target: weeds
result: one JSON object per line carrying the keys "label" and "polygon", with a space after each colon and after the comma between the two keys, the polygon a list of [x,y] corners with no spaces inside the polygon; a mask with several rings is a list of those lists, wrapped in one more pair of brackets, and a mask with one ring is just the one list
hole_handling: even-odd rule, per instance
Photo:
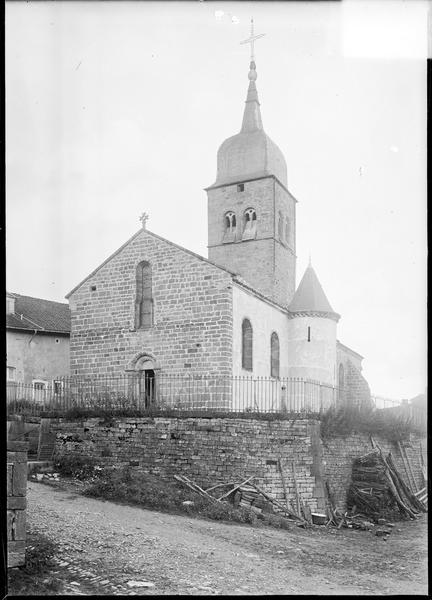
{"label": "weeds", "polygon": [[61,476],[74,478],[82,481],[85,480],[92,480],[99,475],[102,470],[97,461],[91,457],[87,456],[84,457],[79,455],[71,454],[62,456],[54,462],[54,468]]}
{"label": "weeds", "polygon": [[321,415],[321,437],[324,440],[339,436],[347,436],[353,433],[359,432],[386,437],[390,441],[396,442],[408,438],[411,433],[422,434],[421,428],[415,426],[410,420],[394,414],[368,408],[362,408],[354,406],[346,405],[338,408],[332,407]]}
{"label": "weeds", "polygon": [[[242,523],[257,524],[257,516],[253,511],[235,507],[227,502],[216,504],[205,498],[188,490],[176,482],[171,483],[163,480],[158,476],[140,472],[129,468],[124,469],[106,468],[101,471],[97,479],[91,482],[83,491],[83,495],[132,504],[156,510],[179,513],[196,514],[214,520],[234,521]],[[194,504],[182,504],[186,501],[192,501]]]}
{"label": "weeds", "polygon": [[25,566],[13,568],[8,570],[8,595],[38,595],[42,596],[51,595],[58,595],[60,592],[61,584],[56,576],[52,572],[55,566],[52,559],[57,550],[55,544],[39,533],[28,532],[27,537],[26,560]]}

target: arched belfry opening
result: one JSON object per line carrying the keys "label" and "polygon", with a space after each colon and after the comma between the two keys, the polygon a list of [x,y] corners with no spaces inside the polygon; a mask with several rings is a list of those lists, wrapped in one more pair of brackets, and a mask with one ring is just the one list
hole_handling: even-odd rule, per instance
{"label": "arched belfry opening", "polygon": [[130,362],[126,370],[129,375],[130,385],[130,390],[137,401],[140,408],[147,408],[156,404],[157,398],[157,374],[159,370],[156,364],[155,358],[151,355],[147,353],[140,353]]}

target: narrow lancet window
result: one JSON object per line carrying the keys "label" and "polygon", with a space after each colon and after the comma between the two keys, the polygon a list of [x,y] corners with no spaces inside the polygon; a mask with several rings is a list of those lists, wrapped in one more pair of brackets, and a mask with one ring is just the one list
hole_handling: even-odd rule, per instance
{"label": "narrow lancet window", "polygon": [[150,328],[153,323],[153,309],[152,286],[152,276],[150,262],[144,261],[137,265],[136,272],[136,288],[135,311],[135,328],[137,329]]}
{"label": "narrow lancet window", "polygon": [[271,377],[279,377],[280,367],[280,352],[279,339],[277,333],[273,332],[271,336]]}
{"label": "narrow lancet window", "polygon": [[285,222],[285,240],[287,244],[287,245],[291,246],[290,224],[288,217]]}
{"label": "narrow lancet window", "polygon": [[284,232],[283,223],[284,225],[283,217],[281,212],[279,212],[278,219],[278,236],[280,241],[283,241]]}
{"label": "narrow lancet window", "polygon": [[242,368],[249,371],[253,371],[253,333],[251,324],[248,319],[244,319],[242,323]]}
{"label": "narrow lancet window", "polygon": [[244,216],[244,222],[243,239],[253,239],[256,237],[257,223],[257,217],[255,209],[250,208],[245,211]]}
{"label": "narrow lancet window", "polygon": [[234,212],[230,211],[225,213],[224,220],[224,227],[223,242],[232,242],[236,240],[236,216]]}

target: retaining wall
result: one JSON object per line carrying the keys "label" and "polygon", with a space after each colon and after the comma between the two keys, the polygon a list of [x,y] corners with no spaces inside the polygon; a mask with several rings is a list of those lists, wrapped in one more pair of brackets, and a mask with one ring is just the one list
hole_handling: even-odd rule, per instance
{"label": "retaining wall", "polygon": [[[56,435],[55,458],[72,454],[95,457],[104,465],[130,466],[170,479],[176,474],[184,474],[205,488],[217,483],[238,482],[253,476],[256,484],[279,500],[284,500],[283,484],[278,462],[281,458],[289,499],[295,503],[296,489],[293,468],[294,460],[298,492],[301,500],[313,510],[325,510],[325,480],[329,483],[337,507],[344,508],[351,477],[352,460],[372,450],[369,436],[360,433],[321,442],[319,421],[311,419],[285,420],[269,420],[249,418],[181,418],[148,417],[144,418],[119,418],[106,422],[99,418],[77,421],[56,420],[51,423],[51,429]],[[407,450],[417,484],[423,486],[420,462],[420,440],[413,437]],[[378,443],[386,453],[391,452],[403,478],[409,483],[398,447],[377,436]]]}
{"label": "retaining wall", "polygon": [[25,564],[26,529],[26,500],[27,478],[27,454],[28,446],[25,442],[7,441],[7,534],[8,538],[7,551],[7,568],[20,566]]}

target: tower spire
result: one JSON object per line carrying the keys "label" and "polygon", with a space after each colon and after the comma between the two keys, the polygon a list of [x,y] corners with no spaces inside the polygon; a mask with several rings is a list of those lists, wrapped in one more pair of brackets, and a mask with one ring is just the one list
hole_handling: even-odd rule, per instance
{"label": "tower spire", "polygon": [[248,74],[249,84],[247,95],[246,104],[243,117],[241,132],[242,133],[263,129],[257,90],[255,82],[257,78],[254,50],[254,42],[264,36],[266,34],[254,34],[254,25],[253,18],[251,18],[251,33],[249,38],[240,42],[240,44],[244,44],[249,43],[251,48],[250,65],[250,69]]}

